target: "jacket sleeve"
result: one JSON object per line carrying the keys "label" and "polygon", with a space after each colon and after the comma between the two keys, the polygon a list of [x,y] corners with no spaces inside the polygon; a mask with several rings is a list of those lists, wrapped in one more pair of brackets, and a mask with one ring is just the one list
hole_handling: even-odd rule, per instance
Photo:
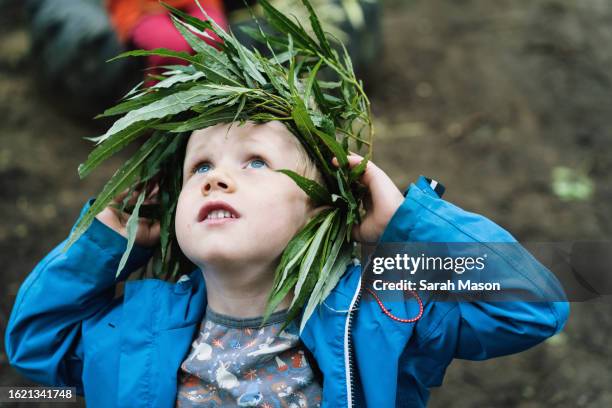
{"label": "jacket sleeve", "polygon": [[[465,211],[440,198],[443,187],[421,176],[416,184],[411,185],[403,203],[394,215],[381,238],[381,242],[419,242],[512,243],[513,253],[493,255],[487,261],[487,270],[494,270],[496,278],[509,284],[512,290],[526,294],[533,293],[533,298],[539,301],[450,301],[425,303],[423,316],[415,324],[417,344],[436,352],[440,358],[449,360],[455,357],[464,359],[479,360],[519,352],[535,345],[560,331],[564,326],[569,314],[569,305],[565,300],[564,292],[555,276],[532,256],[504,229],[483,216]],[[544,297],[538,292],[542,287],[542,283],[558,294],[559,301],[540,301]],[[541,281],[536,285],[532,279],[536,274]]]}
{"label": "jacket sleeve", "polygon": [[[52,250],[34,269],[27,277],[18,291],[5,334],[5,345],[9,363],[27,378],[39,383],[57,386],[75,386],[79,394],[83,394],[81,379],[83,360],[83,351],[81,339],[81,323],[110,303],[114,297],[116,283],[127,278],[130,273],[146,263],[151,254],[151,250],[135,246],[121,275],[115,280],[116,269],[128,242],[125,238],[95,219],[93,223],[81,237],[64,253],[65,241]],[[80,213],[82,217],[91,204],[90,200]]]}

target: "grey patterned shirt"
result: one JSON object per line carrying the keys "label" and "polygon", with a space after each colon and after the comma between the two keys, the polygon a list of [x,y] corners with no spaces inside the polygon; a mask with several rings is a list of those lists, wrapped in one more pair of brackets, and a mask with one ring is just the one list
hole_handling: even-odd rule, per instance
{"label": "grey patterned shirt", "polygon": [[276,312],[271,315],[265,326],[261,327],[262,317],[241,319],[219,314],[208,308],[199,333],[186,360],[182,363],[179,378],[177,401],[176,407],[222,407],[301,408],[320,407],[322,391],[320,375],[318,369],[309,362],[308,353],[297,334],[297,325],[293,322],[284,330],[279,332],[287,316],[287,310]]}

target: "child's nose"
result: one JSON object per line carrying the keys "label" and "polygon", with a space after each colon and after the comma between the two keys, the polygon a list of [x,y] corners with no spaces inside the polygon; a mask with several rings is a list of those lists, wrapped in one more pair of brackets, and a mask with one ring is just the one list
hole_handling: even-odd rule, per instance
{"label": "child's nose", "polygon": [[205,196],[209,195],[212,191],[219,190],[228,193],[234,192],[235,188],[235,184],[230,175],[217,171],[209,176],[205,182],[202,187],[202,194]]}

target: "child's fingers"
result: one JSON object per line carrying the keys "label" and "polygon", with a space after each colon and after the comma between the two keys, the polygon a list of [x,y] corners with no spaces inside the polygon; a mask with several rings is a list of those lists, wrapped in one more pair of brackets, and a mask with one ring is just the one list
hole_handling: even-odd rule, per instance
{"label": "child's fingers", "polygon": [[[350,153],[348,157],[349,167],[351,168],[359,164],[363,159],[363,157],[355,153],[351,152]],[[339,167],[339,163],[336,157],[335,156],[332,160],[332,164],[337,167]]]}
{"label": "child's fingers", "polygon": [[159,190],[160,190],[158,181],[156,183],[148,187],[148,192],[143,203],[144,204],[158,204],[159,202]]}

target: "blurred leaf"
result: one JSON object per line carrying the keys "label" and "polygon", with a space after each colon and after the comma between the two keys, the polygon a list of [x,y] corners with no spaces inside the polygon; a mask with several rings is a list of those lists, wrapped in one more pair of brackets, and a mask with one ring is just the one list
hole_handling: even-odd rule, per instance
{"label": "blurred leaf", "polygon": [[553,169],[552,176],[552,188],[554,193],[560,198],[567,201],[576,200],[580,200],[581,201],[590,199],[592,197],[594,190],[594,184],[590,178],[587,175],[568,167],[558,166]]}

